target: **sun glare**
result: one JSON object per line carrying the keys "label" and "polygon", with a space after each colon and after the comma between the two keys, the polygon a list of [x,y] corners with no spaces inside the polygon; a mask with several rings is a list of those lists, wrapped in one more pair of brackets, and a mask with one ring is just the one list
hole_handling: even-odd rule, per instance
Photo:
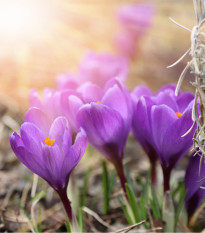
{"label": "sun glare", "polygon": [[46,12],[45,8],[41,2],[42,1],[22,0],[0,0],[0,37],[6,39],[11,40],[16,40],[24,38],[32,38],[38,36],[42,33],[46,23]]}

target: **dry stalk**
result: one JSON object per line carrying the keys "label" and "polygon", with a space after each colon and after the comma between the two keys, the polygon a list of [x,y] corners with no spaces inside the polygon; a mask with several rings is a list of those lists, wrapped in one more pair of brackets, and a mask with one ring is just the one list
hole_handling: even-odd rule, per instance
{"label": "dry stalk", "polygon": [[[192,30],[178,23],[172,19],[169,19],[174,23],[187,31],[191,32],[191,46],[174,64],[168,67],[172,67],[179,63],[186,55],[190,55],[191,59],[187,64],[180,76],[177,85],[175,93],[177,95],[182,83],[185,76],[188,70],[194,75],[194,82],[191,83],[195,88],[195,98],[192,113],[193,125],[191,129],[193,128],[194,124],[197,124],[197,128],[194,134],[193,143],[194,149],[197,153],[195,154],[201,155],[201,163],[205,153],[205,0],[193,0],[195,12],[197,23]],[[191,130],[188,130],[182,137],[186,136]],[[198,149],[200,153],[198,153]]]}

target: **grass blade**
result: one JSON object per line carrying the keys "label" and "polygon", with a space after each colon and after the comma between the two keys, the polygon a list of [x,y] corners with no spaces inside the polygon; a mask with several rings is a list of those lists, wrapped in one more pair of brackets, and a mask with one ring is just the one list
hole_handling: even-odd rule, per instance
{"label": "grass blade", "polygon": [[133,225],[134,223],[126,208],[126,207],[119,198],[118,200],[123,211],[127,220],[130,225]]}
{"label": "grass blade", "polygon": [[103,173],[102,174],[102,179],[103,195],[103,213],[105,216],[108,212],[109,208],[109,185],[108,178],[109,180],[107,169],[106,163],[107,162],[103,161],[102,166]]}
{"label": "grass blade", "polygon": [[139,212],[139,208],[137,203],[135,197],[133,190],[130,188],[129,184],[126,183],[125,185],[128,198],[131,209],[132,209],[135,220],[135,224],[136,223],[141,221],[141,217]]}
{"label": "grass blade", "polygon": [[154,216],[156,219],[161,219],[162,216],[161,215],[160,205],[156,194],[154,189],[151,185],[150,188],[151,186],[152,201],[151,203]]}
{"label": "grass blade", "polygon": [[78,215],[78,221],[81,232],[84,232],[83,217],[82,208],[79,208]]}
{"label": "grass blade", "polygon": [[81,207],[85,205],[86,203],[86,196],[88,187],[88,183],[90,174],[90,167],[86,172],[84,178],[84,180],[82,189],[81,193],[80,204]]}

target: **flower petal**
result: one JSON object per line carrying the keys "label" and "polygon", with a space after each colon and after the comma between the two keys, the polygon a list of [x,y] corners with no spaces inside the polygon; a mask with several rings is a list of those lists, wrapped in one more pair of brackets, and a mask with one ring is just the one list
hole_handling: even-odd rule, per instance
{"label": "flower petal", "polygon": [[176,98],[173,92],[168,91],[170,90],[165,90],[165,91],[158,93],[158,94],[155,99],[156,104],[159,105],[165,104],[166,105],[172,109],[176,112],[179,112],[179,110],[178,106],[176,102]]}
{"label": "flower petal", "polygon": [[59,117],[57,118],[56,118],[51,126],[49,134],[49,136],[51,139],[55,139],[55,144],[57,144],[59,148],[63,150],[63,151],[68,148],[72,145],[72,135],[70,127],[68,123],[68,122],[65,117]]}
{"label": "flower petal", "polygon": [[118,149],[118,155],[114,156],[121,156],[124,149],[126,140],[128,135],[124,127],[124,124],[122,118],[118,112],[105,106],[106,105],[92,103],[94,104],[86,104],[85,106],[81,107],[77,115],[77,120],[80,126],[85,130],[88,137],[89,142],[97,149],[103,153],[110,158],[111,155],[107,153],[107,145],[117,145]]}
{"label": "flower petal", "polygon": [[88,142],[87,136],[85,132],[81,127],[80,130],[77,135],[75,141],[74,145],[70,148],[69,149],[67,154],[63,162],[62,171],[62,176],[65,177],[69,176],[71,172],[79,162],[84,154],[86,150],[87,146],[87,140]]}
{"label": "flower petal", "polygon": [[33,123],[26,122],[24,123],[23,123],[20,130],[21,132],[21,138],[25,148],[31,153],[34,154],[41,159],[42,153],[41,145],[43,141],[45,138],[43,134]]}
{"label": "flower petal", "polygon": [[192,93],[188,92],[187,93],[183,93],[180,97],[179,95],[179,98],[177,98],[177,102],[178,106],[180,112],[183,113],[187,107],[191,102],[192,100],[193,102],[194,96]]}
{"label": "flower petal", "polygon": [[140,85],[142,86],[137,86],[134,90],[132,94],[132,98],[135,102],[138,101],[141,96],[147,96],[149,97],[154,96],[153,92],[146,86],[144,85]]}
{"label": "flower petal", "polygon": [[27,122],[33,123],[35,125],[41,130],[45,137],[48,135],[49,129],[52,122],[51,121],[47,115],[41,110],[37,108],[33,107],[31,108],[30,108],[26,114],[25,119],[24,121]]}
{"label": "flower petal", "polygon": [[102,97],[104,93],[104,92],[100,87],[95,84],[88,82],[87,82],[81,86],[80,87],[78,90],[79,91],[82,93],[83,99],[85,103],[88,103],[101,101]]}
{"label": "flower petal", "polygon": [[201,166],[201,171],[199,176],[199,174],[200,158],[202,158],[198,155],[195,156],[191,156],[189,163],[186,170],[185,179],[185,186],[187,190],[187,193],[185,201],[186,205],[189,215],[192,215],[196,209],[197,209],[204,198],[205,196],[205,190],[200,188],[200,186],[205,186],[205,181],[199,182],[197,182],[205,177],[205,165],[204,161],[202,161]]}
{"label": "flower petal", "polygon": [[161,155],[161,151],[163,150],[164,152],[164,147],[166,147],[166,145],[164,145],[164,141],[165,135],[169,125],[172,125],[175,120],[177,120],[177,117],[175,112],[167,106],[165,105],[159,105],[161,106],[154,105],[151,110],[151,118],[152,134],[154,142],[155,142],[156,148],[157,149],[159,153],[159,157],[162,163],[164,162],[164,158]]}
{"label": "flower petal", "polygon": [[191,147],[193,143],[192,139],[194,134],[195,128],[187,135],[184,137],[181,136],[184,134],[189,130],[193,123],[191,116],[192,114],[192,110],[191,108],[184,112],[180,118],[175,120],[172,124],[167,125],[167,130],[164,136],[161,149],[161,157],[162,155],[164,160],[170,166],[174,166],[181,157],[186,154]]}

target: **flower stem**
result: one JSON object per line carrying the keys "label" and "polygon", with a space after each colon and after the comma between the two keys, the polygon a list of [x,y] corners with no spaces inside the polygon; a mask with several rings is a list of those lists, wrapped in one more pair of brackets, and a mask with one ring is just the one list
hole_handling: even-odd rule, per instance
{"label": "flower stem", "polygon": [[59,191],[57,191],[61,200],[63,204],[69,219],[71,224],[72,224],[72,211],[71,204],[67,196],[66,188],[64,189],[63,189]]}
{"label": "flower stem", "polygon": [[157,160],[151,160],[150,158],[151,170],[151,185],[152,183],[153,187],[156,187],[157,183],[157,173],[156,172]]}
{"label": "flower stem", "polygon": [[127,194],[126,192],[125,183],[127,183],[127,182],[124,172],[123,166],[121,160],[119,163],[115,163],[114,165],[116,169],[118,176],[120,180],[121,186],[125,195],[126,199],[128,200]]}
{"label": "flower stem", "polygon": [[167,193],[165,192],[170,190],[170,177],[172,168],[168,167],[162,166],[163,175],[164,183],[164,193]]}

